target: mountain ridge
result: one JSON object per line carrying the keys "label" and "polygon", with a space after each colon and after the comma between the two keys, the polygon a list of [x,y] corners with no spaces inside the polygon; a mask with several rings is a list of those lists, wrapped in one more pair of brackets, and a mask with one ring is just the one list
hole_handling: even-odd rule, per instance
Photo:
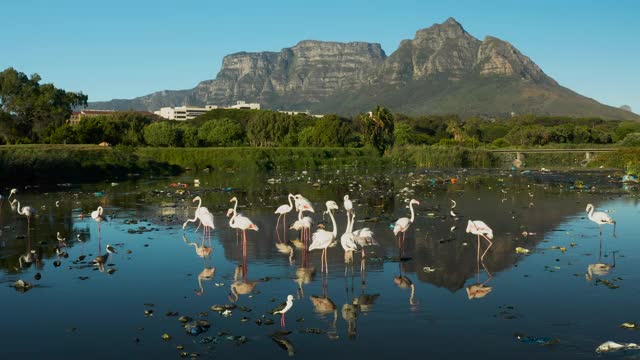
{"label": "mountain ridge", "polygon": [[471,35],[454,18],[448,18],[445,22],[417,30],[413,39],[403,39],[396,50],[388,56],[379,43],[357,42],[331,42],[315,40],[301,40],[293,46],[279,51],[249,52],[240,51],[223,57],[222,66],[215,79],[202,81],[193,88],[184,90],[165,90],[132,99],[115,99],[110,101],[90,103],[90,108],[156,110],[162,106],[201,105],[210,104],[226,106],[241,100],[261,103],[264,108],[294,110],[309,110],[320,113],[338,113],[348,115],[369,110],[374,104],[386,105],[393,110],[413,114],[456,113],[462,116],[473,115],[501,116],[516,113],[600,117],[612,119],[640,119],[637,114],[599,103],[560,85],[529,58],[508,42],[492,36],[480,40]]}

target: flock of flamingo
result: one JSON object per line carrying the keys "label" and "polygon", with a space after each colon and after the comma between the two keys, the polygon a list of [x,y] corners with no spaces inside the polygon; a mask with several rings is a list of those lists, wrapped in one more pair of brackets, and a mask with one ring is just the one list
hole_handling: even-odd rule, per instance
{"label": "flock of flamingo", "polygon": [[[281,205],[274,211],[277,216],[276,229],[279,237],[280,222],[284,233],[287,229],[286,216],[295,209],[298,215],[297,219],[288,228],[300,231],[301,246],[305,251],[321,250],[321,272],[328,273],[327,249],[336,245],[338,240],[338,229],[333,212],[339,210],[338,204],[332,200],[326,201],[323,216],[327,214],[330,218],[332,227],[330,231],[319,225],[317,230],[312,234],[313,219],[304,213],[315,213],[312,203],[300,194],[287,194],[288,204]],[[377,245],[373,231],[366,227],[354,230],[356,216],[352,200],[346,194],[343,199],[343,206],[346,212],[347,224],[344,232],[339,239],[345,254],[345,263],[353,262],[353,254],[361,251],[361,271],[364,272],[365,247]],[[182,226],[184,231],[190,222],[199,222],[196,231],[203,227],[203,241],[201,246],[194,244],[199,253],[203,258],[209,255],[212,248],[204,246],[204,241],[215,227],[213,213],[206,207],[202,206],[201,196],[196,196],[192,201],[198,203],[194,217],[186,220]],[[247,217],[237,212],[238,199],[234,197],[229,201],[234,204],[226,213],[230,227],[242,232],[243,273],[246,278],[247,230],[259,231],[258,226]],[[477,236],[478,252],[478,262],[482,261],[493,244],[493,230],[481,220],[468,220],[466,232]],[[421,205],[418,200],[412,198],[409,202],[410,217],[400,217],[393,226],[393,233],[397,238],[399,249],[404,244],[406,233],[416,218],[414,205]],[[16,197],[17,189],[11,189],[7,199],[12,209],[27,219],[27,228],[29,232],[32,218],[36,216],[36,209],[30,206],[22,206]],[[600,226],[600,235],[602,235],[602,225],[609,224],[614,225],[613,232],[614,238],[616,222],[604,212],[594,212],[593,204],[587,204],[588,219]],[[118,252],[112,245],[106,245],[107,254],[96,256],[93,263],[97,265],[105,264],[109,255]],[[91,212],[91,217],[98,225],[98,231],[100,234],[100,224],[107,220],[103,213],[103,209],[100,205],[96,210]],[[285,303],[275,312],[282,315],[281,324],[285,325],[284,314],[292,307],[293,295],[288,295]],[[56,252],[59,256],[63,247],[67,246],[64,238],[57,232],[58,245]],[[488,247],[480,255],[480,237],[487,241]],[[457,217],[453,210],[457,204],[452,199],[451,216]],[[5,198],[0,194],[0,212]],[[294,253],[292,247],[288,251]]]}

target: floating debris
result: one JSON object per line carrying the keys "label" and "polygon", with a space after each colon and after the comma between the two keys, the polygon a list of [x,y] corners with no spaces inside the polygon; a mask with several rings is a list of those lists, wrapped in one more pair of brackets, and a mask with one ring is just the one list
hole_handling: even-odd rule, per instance
{"label": "floating debris", "polygon": [[630,329],[637,329],[638,327],[636,323],[634,322],[625,322],[620,325],[621,328]]}
{"label": "floating debris", "polygon": [[33,285],[29,283],[22,280],[17,280],[13,285],[13,286],[16,290],[21,292],[25,292],[33,288]]}
{"label": "floating debris", "polygon": [[621,350],[635,350],[640,349],[640,348],[637,344],[633,343],[618,343],[611,341],[607,341],[599,345],[596,349],[596,353],[611,352]]}
{"label": "floating debris", "polygon": [[520,247],[516,247],[515,252],[518,254],[527,254],[531,251],[528,249]]}
{"label": "floating debris", "polygon": [[165,333],[162,335],[162,339],[166,341],[172,340],[170,339],[172,338],[169,334]]}

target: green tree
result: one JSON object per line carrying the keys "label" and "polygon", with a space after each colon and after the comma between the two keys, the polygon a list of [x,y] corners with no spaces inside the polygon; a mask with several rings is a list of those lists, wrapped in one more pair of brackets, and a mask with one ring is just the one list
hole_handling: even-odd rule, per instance
{"label": "green tree", "polygon": [[394,128],[394,146],[398,146],[407,145],[413,143],[413,129],[411,125],[405,122],[397,123]]}
{"label": "green tree", "polygon": [[236,146],[240,145],[244,142],[245,136],[244,130],[236,120],[226,119],[214,120],[209,120],[200,127],[198,131],[199,138],[203,140],[208,146]]}
{"label": "green tree", "polygon": [[178,127],[165,121],[154,123],[144,128],[144,139],[147,144],[153,146],[166,147],[164,146],[174,147],[183,146],[183,131]]}
{"label": "green tree", "polygon": [[74,107],[86,106],[88,97],[81,93],[67,92],[57,88],[52,84],[40,84],[41,77],[36,73],[28,77],[23,73],[17,71],[13,68],[8,68],[0,73],[0,111],[11,114],[14,119],[13,130],[17,137],[24,136],[29,137],[33,142],[48,136],[55,128],[63,124],[70,116]]}
{"label": "green tree", "polygon": [[394,140],[394,116],[389,110],[381,106],[377,106],[372,112],[364,114],[360,114],[359,119],[361,130],[365,144],[373,146],[382,155],[387,148],[393,146]]}

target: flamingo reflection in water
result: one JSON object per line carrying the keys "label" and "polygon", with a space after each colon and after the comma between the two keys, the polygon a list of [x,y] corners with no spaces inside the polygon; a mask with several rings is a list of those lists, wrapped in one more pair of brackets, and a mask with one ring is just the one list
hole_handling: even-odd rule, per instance
{"label": "flamingo reflection in water", "polygon": [[[494,287],[486,286],[486,285],[493,277],[486,267],[483,261],[479,261],[477,266],[477,282],[466,287],[466,292],[469,299],[479,299],[484,297],[492,291]],[[484,282],[480,283],[480,263],[488,276]]]}
{"label": "flamingo reflection in water", "polygon": [[234,282],[230,285],[230,289],[231,293],[228,298],[232,302],[237,302],[240,295],[247,295],[252,293],[260,282],[261,281],[251,281],[247,280],[247,271],[246,264],[244,264],[236,267],[234,275]]}
{"label": "flamingo reflection in water", "polygon": [[195,294],[199,296],[203,295],[205,291],[203,285],[203,281],[209,281],[213,279],[215,275],[216,268],[212,267],[209,267],[205,266],[203,270],[199,273],[198,278],[198,284],[199,290],[195,290]]}
{"label": "flamingo reflection in water", "polygon": [[189,245],[193,246],[197,255],[198,256],[202,258],[203,260],[211,255],[213,248],[205,245],[204,242],[204,238],[200,245],[196,244],[198,243],[188,241],[188,239],[184,234],[182,237],[184,242],[188,245]]}
{"label": "flamingo reflection in water", "polygon": [[322,316],[333,314],[333,320],[327,332],[328,337],[333,339],[337,338],[337,308],[334,302],[327,296],[328,278],[325,283],[325,278],[323,275],[323,296],[310,295],[310,299],[314,307],[314,311],[318,314]]}
{"label": "flamingo reflection in water", "polygon": [[602,262],[602,237],[600,237],[599,251],[598,262],[593,264],[589,264],[587,267],[587,272],[584,277],[589,281],[593,280],[593,275],[602,276],[608,275],[611,270],[615,267],[615,257],[616,251],[612,251],[613,263],[609,264]]}

